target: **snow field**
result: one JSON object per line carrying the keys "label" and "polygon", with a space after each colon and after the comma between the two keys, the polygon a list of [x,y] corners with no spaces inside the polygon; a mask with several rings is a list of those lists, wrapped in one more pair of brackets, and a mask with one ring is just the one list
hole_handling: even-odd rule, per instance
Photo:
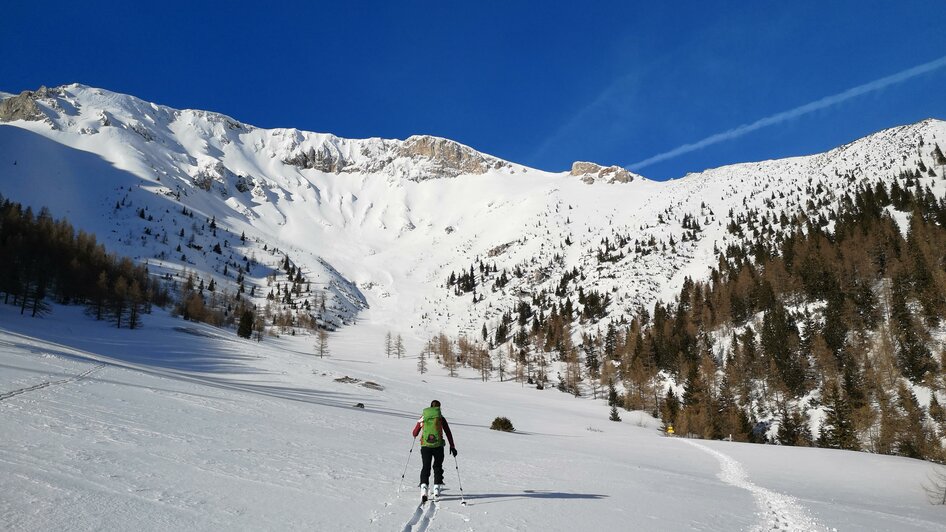
{"label": "snow field", "polygon": [[[148,530],[525,530],[808,530],[810,525],[849,530],[942,530],[942,509],[926,505],[920,485],[929,469],[924,462],[856,453],[707,442],[691,445],[658,435],[650,418],[623,411],[624,423],[609,423],[602,401],[580,400],[553,390],[538,391],[515,383],[481,382],[471,375],[449,378],[438,367],[422,377],[415,371],[416,359],[385,359],[381,328],[361,324],[332,335],[332,354],[323,360],[312,356],[311,337],[269,338],[258,344],[203,325],[184,322],[159,313],[147,317],[144,330],[118,330],[90,320],[78,309],[57,307],[47,319],[24,319],[11,307],[1,307],[0,316],[0,394],[56,383],[0,399],[0,422],[6,430],[0,456],[0,529]],[[418,448],[410,453],[410,431],[421,409],[434,397],[442,401],[459,449],[458,461],[445,457],[446,490],[438,505],[407,528],[417,509]],[[488,430],[489,423],[499,415],[510,417],[518,430],[513,434]],[[457,464],[468,506],[460,506]],[[407,458],[411,459],[400,495],[397,491]],[[363,387],[364,380],[376,382],[383,390]]]}

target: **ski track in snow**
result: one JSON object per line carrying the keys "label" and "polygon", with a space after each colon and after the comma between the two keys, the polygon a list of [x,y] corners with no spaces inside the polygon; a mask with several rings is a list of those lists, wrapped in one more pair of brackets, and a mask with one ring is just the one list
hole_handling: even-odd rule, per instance
{"label": "ski track in snow", "polygon": [[18,395],[50,387],[81,381],[96,371],[104,367],[106,364],[99,364],[75,376],[55,381],[46,381],[36,385],[0,394],[0,401],[8,399]]}
{"label": "ski track in snow", "polygon": [[431,522],[436,515],[439,507],[439,502],[431,500],[425,505],[420,505],[416,508],[414,513],[410,520],[401,528],[402,532],[426,532]]}
{"label": "ski track in snow", "polygon": [[679,440],[687,443],[716,458],[720,462],[721,470],[718,476],[722,481],[733,486],[747,490],[751,492],[759,509],[758,513],[764,520],[752,530],[755,532],[778,531],[819,531],[828,529],[809,514],[808,510],[798,503],[796,499],[785,494],[779,493],[757,485],[750,480],[742,464],[730,456],[699,443],[686,439]]}

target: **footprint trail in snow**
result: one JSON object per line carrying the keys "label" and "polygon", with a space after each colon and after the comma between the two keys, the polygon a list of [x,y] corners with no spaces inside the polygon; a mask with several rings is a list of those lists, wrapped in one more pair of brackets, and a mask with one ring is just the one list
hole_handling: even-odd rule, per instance
{"label": "footprint trail in snow", "polygon": [[808,510],[799,504],[795,498],[757,485],[750,481],[746,472],[741,463],[730,456],[704,445],[688,439],[679,439],[683,442],[693,446],[715,457],[720,462],[721,470],[718,476],[725,483],[750,491],[754,498],[763,522],[754,527],[754,531],[803,531],[828,530],[825,526],[821,524],[809,514]]}

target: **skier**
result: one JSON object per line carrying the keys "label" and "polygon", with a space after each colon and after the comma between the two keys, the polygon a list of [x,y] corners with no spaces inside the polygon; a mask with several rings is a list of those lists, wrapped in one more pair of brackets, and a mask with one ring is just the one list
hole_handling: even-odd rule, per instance
{"label": "skier", "polygon": [[439,400],[433,400],[428,408],[424,408],[422,416],[418,421],[413,429],[413,434],[415,438],[421,433],[421,447],[422,467],[420,475],[420,481],[422,504],[427,501],[431,462],[433,462],[434,482],[433,490],[430,494],[435,499],[439,496],[443,483],[444,433],[450,445],[449,453],[455,457],[457,456],[457,450],[447,421],[441,414]]}

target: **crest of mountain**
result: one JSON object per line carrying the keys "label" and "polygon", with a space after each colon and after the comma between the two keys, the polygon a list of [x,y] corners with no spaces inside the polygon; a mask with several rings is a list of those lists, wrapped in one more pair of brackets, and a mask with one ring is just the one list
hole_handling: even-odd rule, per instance
{"label": "crest of mountain", "polygon": [[49,89],[45,87],[41,87],[38,91],[24,91],[20,95],[5,98],[0,104],[0,121],[7,122],[18,120],[34,121],[46,118],[46,114],[42,113],[36,103],[36,99],[49,99],[50,95]]}
{"label": "crest of mountain", "polygon": [[[568,172],[545,172],[502,160],[450,140],[424,135],[405,139],[345,139],[324,133],[254,127],[222,114],[196,110],[179,110],[104,90],[75,84],[20,93],[0,102],[0,176],[3,196],[67,216],[79,227],[95,233],[110,247],[150,264],[155,272],[201,271],[208,276],[219,275],[226,264],[203,252],[177,253],[175,245],[187,246],[194,220],[178,214],[183,208],[233,235],[245,234],[247,243],[230,240],[230,248],[249,258],[253,254],[277,272],[285,253],[315,282],[333,291],[327,309],[339,308],[339,325],[360,315],[401,330],[478,334],[484,324],[492,330],[503,320],[504,310],[545,293],[550,300],[582,307],[589,289],[608,296],[605,308],[578,327],[591,330],[674,296],[687,278],[705,278],[717,263],[719,250],[764,237],[753,230],[758,217],[830,216],[845,193],[864,183],[890,179],[921,164],[943,175],[931,152],[946,139],[946,124],[935,119],[885,130],[822,154],[720,167],[666,182],[651,181],[619,167],[577,161]],[[467,273],[476,270],[472,293],[446,286],[451,273]],[[146,227],[128,204],[147,209],[156,220]],[[281,255],[265,259],[275,247]]]}
{"label": "crest of mountain", "polygon": [[482,174],[491,169],[500,169],[512,166],[505,162],[480,153],[469,147],[447,139],[418,134],[403,141],[372,139],[359,141],[343,139],[331,136],[316,139],[313,143],[308,138],[283,162],[304,169],[313,169],[328,173],[374,173],[383,172],[393,176],[417,181],[435,178],[450,178],[465,174],[474,175]]}
{"label": "crest of mountain", "polygon": [[[277,129],[271,133],[282,138],[280,153],[285,164],[328,173],[385,173],[394,177],[419,181],[427,179],[456,177],[463,174],[478,175],[493,169],[514,168],[511,164],[451,140],[427,135],[414,135],[403,141],[376,138],[366,139],[344,139],[332,135]],[[201,126],[201,133],[215,135],[223,142],[225,135],[208,124],[221,125],[232,131],[248,132],[252,129],[224,115],[192,110],[180,111],[152,104],[133,98],[75,84],[70,86],[55,88],[42,87],[36,91],[25,91],[0,103],[0,122],[27,121],[42,121],[58,129],[68,129],[79,123],[86,113],[81,110],[84,103],[97,107],[98,122],[101,127],[112,125],[116,111],[125,115],[114,125],[123,125],[150,141],[159,137],[151,130],[153,126],[184,121],[193,126]],[[222,178],[226,170],[218,168],[210,171],[200,170],[201,180]],[[80,129],[80,133],[97,133],[99,128],[87,126]],[[109,108],[116,103],[120,103],[119,110]]]}
{"label": "crest of mountain", "polygon": [[623,167],[615,166],[603,167],[595,163],[587,162],[574,162],[570,173],[573,176],[581,178],[584,183],[591,184],[600,181],[608,183],[627,183],[641,178],[641,176],[634,174]]}

